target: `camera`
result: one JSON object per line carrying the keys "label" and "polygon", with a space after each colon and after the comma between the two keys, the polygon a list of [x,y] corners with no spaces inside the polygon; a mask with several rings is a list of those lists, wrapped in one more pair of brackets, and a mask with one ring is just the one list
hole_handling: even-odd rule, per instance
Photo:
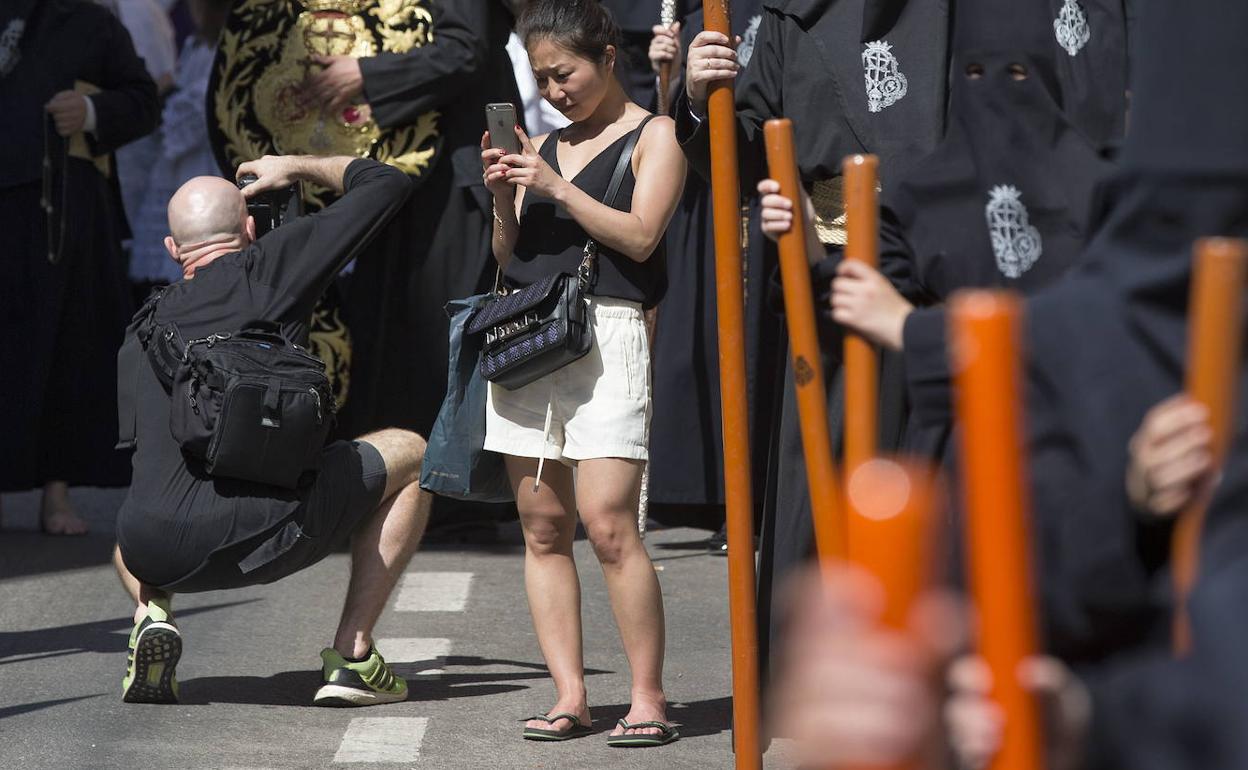
{"label": "camera", "polygon": [[[247,201],[248,212],[255,219],[256,235],[260,237],[287,222],[302,215],[304,210],[300,183],[295,183],[286,188],[264,192]],[[259,179],[256,175],[247,174],[237,180],[237,185],[241,191]]]}

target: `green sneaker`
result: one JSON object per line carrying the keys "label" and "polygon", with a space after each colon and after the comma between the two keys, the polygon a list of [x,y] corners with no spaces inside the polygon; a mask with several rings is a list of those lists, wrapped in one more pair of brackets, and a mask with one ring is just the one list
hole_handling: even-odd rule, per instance
{"label": "green sneaker", "polygon": [[314,696],[314,705],[327,706],[368,706],[402,701],[407,698],[407,683],[403,678],[396,676],[375,648],[371,647],[367,658],[360,662],[349,662],[331,647],[321,651],[323,666],[323,684]]}
{"label": "green sneaker", "polygon": [[175,671],[183,647],[179,631],[173,623],[168,599],[150,601],[143,616],[130,634],[127,674],[123,680],[123,701],[130,703],[154,703],[169,704],[178,702],[178,688]]}

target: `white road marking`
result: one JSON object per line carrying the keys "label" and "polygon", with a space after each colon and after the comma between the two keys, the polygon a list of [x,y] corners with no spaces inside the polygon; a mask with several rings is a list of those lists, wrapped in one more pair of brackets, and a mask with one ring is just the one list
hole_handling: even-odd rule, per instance
{"label": "white road marking", "polygon": [[464,610],[468,599],[473,573],[463,572],[409,572],[404,575],[395,606],[395,610],[408,612],[423,611],[444,611],[459,612]]}
{"label": "white road marking", "polygon": [[425,717],[380,717],[376,718],[353,718],[349,724],[334,758],[334,763],[409,763],[418,760],[428,721]]}
{"label": "white road marking", "polygon": [[[376,640],[376,646],[385,659],[392,664],[442,664],[450,652],[451,640],[442,638],[393,638]],[[444,672],[442,668],[422,668],[416,673],[420,676],[440,675]]]}

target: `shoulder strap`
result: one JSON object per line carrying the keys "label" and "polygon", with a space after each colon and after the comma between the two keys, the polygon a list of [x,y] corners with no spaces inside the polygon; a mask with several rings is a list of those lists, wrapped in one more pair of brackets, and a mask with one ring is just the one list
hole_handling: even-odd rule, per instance
{"label": "shoulder strap", "polygon": [[[623,147],[602,202],[608,206],[613,207],[626,172],[630,168],[631,160],[640,137],[645,127],[655,116],[648,114],[630,134]],[[578,273],[583,289],[596,283],[597,242],[591,237],[587,242],[583,252],[583,258]]]}
{"label": "shoulder strap", "polygon": [[627,139],[615,168],[604,198],[604,203],[609,206],[613,206],[626,172],[630,166],[633,154],[640,137],[646,125],[653,119],[655,115],[648,115],[631,134]]}
{"label": "shoulder strap", "polygon": [[154,316],[159,302],[167,287],[160,287],[153,290],[128,326],[124,341],[119,351],[117,372],[118,382],[117,394],[118,398],[119,438],[118,449],[128,449],[135,447],[137,428],[137,392],[142,363],[147,356],[147,350],[155,329]]}

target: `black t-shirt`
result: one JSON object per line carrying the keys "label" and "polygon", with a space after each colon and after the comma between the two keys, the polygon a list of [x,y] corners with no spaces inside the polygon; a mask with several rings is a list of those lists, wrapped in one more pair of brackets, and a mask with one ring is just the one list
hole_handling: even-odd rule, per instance
{"label": "black t-shirt", "polygon": [[[240,252],[228,254],[197,270],[193,279],[173,283],[160,300],[155,319],[158,324],[175,322],[186,340],[236,330],[255,320],[277,322],[289,338],[305,344],[314,306],[338,271],[389,221],[410,194],[410,182],[403,173],[368,159],[351,162],[344,175],[345,195],[322,211],[299,219],[269,233]],[[293,512],[300,503],[301,490],[287,490],[206,475],[200,462],[185,457],[169,429],[170,399],[149,365],[142,365],[138,381],[136,438],[132,484],[118,516],[117,535],[131,570],[144,582],[160,585],[177,580],[199,565],[213,550],[259,534]]]}

